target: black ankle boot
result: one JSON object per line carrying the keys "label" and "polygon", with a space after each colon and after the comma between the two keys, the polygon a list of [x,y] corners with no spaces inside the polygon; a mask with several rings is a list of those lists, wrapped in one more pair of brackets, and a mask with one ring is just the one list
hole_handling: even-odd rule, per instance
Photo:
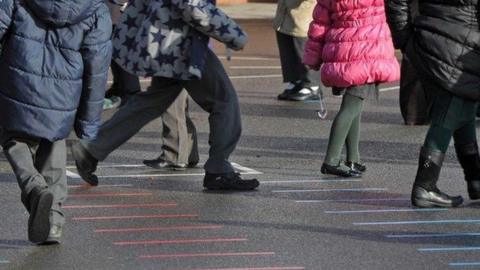
{"label": "black ankle boot", "polygon": [[472,200],[480,199],[480,159],[477,142],[477,141],[466,144],[459,145],[455,144],[455,148],[458,159],[463,169],[465,177],[467,184],[469,196]]}
{"label": "black ankle boot", "polygon": [[445,154],[441,152],[428,149],[422,147],[420,152],[418,169],[414,185],[413,186],[411,198],[412,205],[425,208],[428,207],[457,207],[463,203],[463,198],[460,196],[450,196],[440,191],[436,186]]}

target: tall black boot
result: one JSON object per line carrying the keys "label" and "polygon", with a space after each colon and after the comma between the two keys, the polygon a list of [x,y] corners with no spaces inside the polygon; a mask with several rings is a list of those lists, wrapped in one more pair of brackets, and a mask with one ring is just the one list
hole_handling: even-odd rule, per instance
{"label": "tall black boot", "polygon": [[463,203],[463,198],[460,196],[450,196],[440,191],[436,186],[444,158],[445,154],[439,151],[432,150],[422,147],[420,152],[418,169],[412,191],[411,199],[412,205],[425,208],[430,207],[457,207]]}
{"label": "tall black boot", "polygon": [[463,169],[468,188],[469,197],[473,200],[480,199],[480,159],[477,142],[477,141],[466,144],[459,145],[455,144],[455,148],[458,159]]}

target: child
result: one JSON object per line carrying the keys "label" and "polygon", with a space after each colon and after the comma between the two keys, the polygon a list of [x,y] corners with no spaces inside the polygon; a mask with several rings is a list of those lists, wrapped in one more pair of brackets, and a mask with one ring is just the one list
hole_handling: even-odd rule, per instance
{"label": "child", "polygon": [[322,99],[324,86],[319,81],[319,73],[310,69],[302,63],[302,59],[305,43],[307,39],[307,33],[311,15],[316,1],[314,0],[279,0],[277,6],[276,14],[273,23],[276,33],[276,37],[279,50],[283,77],[283,81],[288,83],[287,87],[282,93],[278,95],[278,100],[286,100],[297,101]]}
{"label": "child", "polygon": [[[360,161],[358,146],[359,142],[360,118],[364,99],[373,93],[378,92],[378,83],[399,80],[399,65],[395,56],[390,31],[386,22],[383,0],[360,0],[356,1],[340,0],[318,0],[313,13],[313,20],[310,25],[304,56],[304,63],[313,69],[319,69],[321,65],[321,79],[326,86],[332,86],[334,94],[343,94],[341,107],[332,124],[326,156],[321,168],[322,174],[331,174],[346,177],[359,177],[367,169]],[[340,160],[340,155],[345,142],[348,156],[344,165]]]}
{"label": "child", "polygon": [[29,213],[28,228],[28,239],[37,244],[59,244],[65,219],[61,207],[67,195],[66,170],[66,149],[65,140],[73,127],[78,137],[88,139],[95,138],[99,126],[111,52],[111,22],[109,12],[102,0],[73,0],[69,1],[39,0],[1,0],[0,5],[0,41],[3,45],[0,61],[0,72],[2,79],[0,86],[0,122],[1,132],[0,139],[5,155],[12,167],[22,192],[21,199]]}
{"label": "child", "polygon": [[79,174],[85,181],[94,185],[99,183],[95,172],[98,162],[105,159],[109,154],[133,136],[146,124],[162,115],[184,89],[200,107],[209,113],[210,132],[209,137],[210,150],[208,159],[204,165],[205,175],[203,184],[205,188],[213,190],[254,190],[260,185],[257,179],[242,179],[228,159],[235,148],[241,134],[241,121],[238,100],[235,90],[220,61],[208,46],[209,37],[213,37],[231,49],[240,50],[245,46],[247,39],[245,34],[239,26],[209,0],[188,1],[184,0],[161,0],[157,1],[135,0],[129,2],[119,22],[115,27],[113,59],[127,71],[138,76],[146,76],[153,77],[150,87],[145,92],[137,93],[108,120],[101,126],[98,137],[94,140],[83,140],[72,146],[72,154],[75,160]]}

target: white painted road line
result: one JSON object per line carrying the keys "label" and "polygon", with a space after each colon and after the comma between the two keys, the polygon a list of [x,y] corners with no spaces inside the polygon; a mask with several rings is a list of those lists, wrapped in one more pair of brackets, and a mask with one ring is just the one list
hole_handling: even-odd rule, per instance
{"label": "white painted road line", "polygon": [[453,237],[476,237],[480,236],[480,233],[472,232],[456,232],[454,233],[442,233],[416,234],[395,234],[385,235],[385,237],[390,238],[432,238]]}
{"label": "white painted road line", "polygon": [[480,247],[468,247],[464,246],[466,247],[458,247],[440,248],[418,248],[417,251],[422,252],[452,252],[471,251],[480,251]]}
{"label": "white painted road line", "polygon": [[[170,177],[191,176],[204,176],[205,174],[202,169],[202,172],[192,173],[176,173],[176,171],[172,171],[172,173],[145,174],[136,174],[114,175],[97,175],[97,177],[102,179],[109,178],[135,178],[166,177]],[[249,175],[253,174],[257,175],[259,174],[263,174],[262,172],[243,166],[237,163],[232,162],[231,165],[243,175]],[[127,168],[132,167],[136,168],[137,167],[147,167],[143,165],[135,164],[114,164],[110,165],[97,166],[99,168],[118,168],[123,167]],[[78,174],[71,171],[67,169],[67,176],[71,178],[77,179],[82,178]],[[75,166],[69,166],[66,168],[75,168]],[[202,167],[197,167],[200,169]]]}
{"label": "white painted road line", "polygon": [[71,171],[67,169],[66,172],[66,176],[72,178],[81,178],[77,173],[71,172]]}
{"label": "white painted road line", "polygon": [[242,173],[249,174],[263,174],[263,172],[258,171],[241,165],[237,163],[231,162],[232,167],[238,170]]}
{"label": "white painted road line", "polygon": [[374,199],[335,199],[315,200],[298,200],[295,202],[300,203],[318,203],[337,202],[367,202],[386,201],[410,201],[410,198],[382,198],[378,199],[372,198]]}
{"label": "white painted road line", "polygon": [[429,212],[444,211],[448,211],[448,209],[444,208],[425,208],[421,209],[383,209],[363,210],[348,210],[340,211],[332,210],[324,211],[324,213],[331,214],[348,214],[369,213],[381,213],[402,212]]}
{"label": "white painted road line", "polygon": [[318,192],[354,192],[373,191],[385,191],[388,189],[384,188],[346,188],[344,189],[312,189],[292,190],[274,190],[271,192],[276,193],[299,193]]}
{"label": "white painted road line", "polygon": [[349,182],[360,182],[363,180],[357,179],[339,179],[337,180],[265,180],[260,182],[263,184],[274,184],[293,183],[291,184],[300,183],[330,183]]}
{"label": "white painted road line", "polygon": [[467,219],[463,220],[423,220],[401,221],[396,221],[374,222],[356,222],[352,223],[353,225],[360,226],[390,225],[409,225],[430,224],[459,224],[472,223],[477,224],[475,223],[480,223],[480,219]]}
{"label": "white painted road line", "polygon": [[480,266],[480,261],[478,262],[455,262],[449,263],[449,266],[458,267],[465,267]]}
{"label": "white painted road line", "polygon": [[389,91],[398,90],[400,89],[400,86],[394,86],[392,87],[380,88],[379,91],[381,92],[385,92]]}

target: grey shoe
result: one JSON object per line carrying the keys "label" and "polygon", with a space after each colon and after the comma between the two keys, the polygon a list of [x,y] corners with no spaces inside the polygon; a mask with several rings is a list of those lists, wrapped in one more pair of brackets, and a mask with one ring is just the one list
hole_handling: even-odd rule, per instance
{"label": "grey shoe", "polygon": [[36,243],[43,243],[48,237],[50,229],[50,213],[52,206],[54,197],[50,190],[46,187],[42,187],[38,186],[33,188],[29,195],[29,208],[30,215],[28,221],[28,237],[31,242]]}
{"label": "grey shoe", "polygon": [[61,225],[59,225],[55,224],[51,226],[48,237],[47,238],[42,244],[45,245],[49,245],[60,244],[60,241],[62,234],[63,229]]}
{"label": "grey shoe", "polygon": [[81,144],[80,142],[75,142],[71,147],[71,151],[79,174],[82,179],[86,182],[93,186],[98,186],[98,177],[94,173],[96,169],[98,162]]}

